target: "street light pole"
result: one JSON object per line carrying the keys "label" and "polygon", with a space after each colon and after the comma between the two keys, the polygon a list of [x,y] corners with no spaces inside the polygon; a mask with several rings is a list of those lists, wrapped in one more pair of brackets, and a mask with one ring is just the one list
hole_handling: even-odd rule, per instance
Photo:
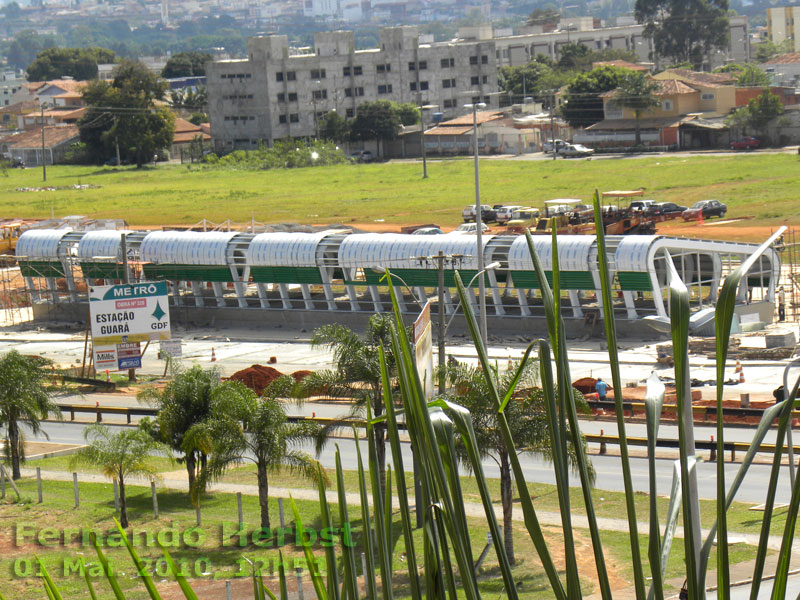
{"label": "street light pole", "polygon": [[[477,110],[486,108],[486,104],[481,102],[476,102],[464,106],[467,108],[471,108],[473,113],[473,137],[475,192],[475,219],[476,225],[477,267],[479,272],[484,271],[484,256],[482,238],[482,217],[480,193],[479,166],[479,161],[477,127]],[[486,308],[486,294],[484,277],[479,277],[479,323],[481,340],[485,347],[488,342],[488,334]]]}
{"label": "street light pole", "polygon": [[45,127],[44,110],[45,106],[42,102],[41,107],[41,131],[42,153],[42,162],[43,178],[43,182],[46,182],[46,161],[45,134]]}

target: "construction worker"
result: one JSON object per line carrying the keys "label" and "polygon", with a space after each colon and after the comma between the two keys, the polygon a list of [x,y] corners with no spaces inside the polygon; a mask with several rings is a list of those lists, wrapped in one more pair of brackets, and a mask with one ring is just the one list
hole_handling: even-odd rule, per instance
{"label": "construction worker", "polygon": [[778,289],[778,317],[780,322],[785,321],[785,308],[786,294],[782,285]]}
{"label": "construction worker", "polygon": [[600,378],[598,378],[595,386],[595,390],[598,395],[598,400],[603,402],[607,400],[606,394],[608,389],[613,389],[609,384],[605,382]]}

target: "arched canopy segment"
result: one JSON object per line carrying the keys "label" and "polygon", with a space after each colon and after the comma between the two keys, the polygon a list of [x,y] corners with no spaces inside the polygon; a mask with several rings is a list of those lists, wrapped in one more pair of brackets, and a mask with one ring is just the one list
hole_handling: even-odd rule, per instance
{"label": "arched canopy segment", "polygon": [[[599,284],[595,280],[597,252],[595,236],[581,235],[559,235],[557,241],[561,288],[567,290],[596,290]],[[508,265],[515,288],[539,289],[539,282],[525,236],[519,236],[514,240],[509,251]],[[552,240],[550,236],[533,236],[534,247],[540,260],[549,284],[552,285],[553,258],[552,253]]]}
{"label": "arched canopy segment", "polygon": [[341,232],[323,231],[315,233],[299,233],[285,232],[263,233],[254,237],[249,246],[247,253],[247,262],[250,267],[250,273],[253,281],[260,283],[309,284],[320,284],[324,283],[320,268],[324,262],[324,253],[331,238],[342,236]]}
{"label": "arched canopy segment", "polygon": [[[410,286],[434,287],[438,285],[438,271],[436,261],[424,259],[437,255],[441,249],[444,255],[461,257],[453,263],[446,263],[444,277],[446,287],[455,287],[454,273],[458,271],[464,284],[469,282],[478,271],[477,245],[475,236],[447,234],[424,236],[397,234],[354,234],[344,239],[339,250],[339,263],[345,273],[346,283],[353,284],[386,285],[382,273],[374,271],[374,267],[388,268]],[[494,236],[485,234],[482,238],[483,251]],[[357,279],[359,270],[363,270],[363,280]]]}
{"label": "arched canopy segment", "polygon": [[63,237],[72,232],[68,229],[49,230],[30,230],[23,232],[17,243],[16,252],[22,276],[27,277],[35,277],[56,278],[65,277],[65,269],[61,260],[60,245]]}
{"label": "arched canopy segment", "polygon": [[149,233],[142,241],[140,248],[141,259],[144,263],[143,268],[145,278],[159,280],[219,282],[229,282],[233,280],[228,258],[228,247],[237,237],[246,235],[238,232],[196,232],[162,231]]}

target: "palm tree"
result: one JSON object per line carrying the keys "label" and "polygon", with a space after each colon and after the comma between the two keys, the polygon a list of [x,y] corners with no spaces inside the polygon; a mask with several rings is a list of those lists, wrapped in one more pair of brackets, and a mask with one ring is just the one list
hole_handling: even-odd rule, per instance
{"label": "palm tree", "polygon": [[270,528],[269,507],[269,473],[281,470],[288,470],[316,482],[320,473],[324,474],[315,458],[293,447],[303,442],[317,438],[321,429],[317,424],[308,422],[298,423],[288,423],[284,407],[278,396],[288,395],[295,382],[291,377],[286,376],[278,379],[265,390],[265,397],[260,398],[250,389],[239,382],[228,381],[213,390],[210,419],[192,428],[186,435],[186,442],[203,449],[210,457],[208,467],[198,479],[192,492],[193,499],[197,500],[207,480],[219,479],[231,465],[251,461],[256,465],[262,528]]}
{"label": "palm tree", "polygon": [[641,147],[640,118],[642,114],[658,106],[659,101],[656,95],[661,90],[659,82],[640,72],[630,72],[622,76],[618,87],[614,94],[612,102],[618,106],[633,110],[635,118],[635,147]]}
{"label": "palm tree", "polygon": [[158,477],[158,469],[152,464],[153,452],[170,452],[167,447],[154,439],[143,429],[124,429],[116,433],[112,433],[110,427],[96,423],[86,429],[84,435],[89,445],[78,451],[70,460],[70,468],[82,465],[99,466],[105,476],[117,482],[119,487],[120,501],[120,523],[123,528],[128,527],[127,504],[125,486],[125,479],[134,476],[141,476],[153,479]]}
{"label": "palm tree", "polygon": [[186,434],[194,426],[205,421],[210,416],[212,392],[221,384],[219,371],[215,368],[204,369],[198,365],[186,370],[176,369],[171,380],[163,390],[151,389],[144,390],[138,394],[139,401],[149,404],[159,410],[155,423],[148,420],[143,421],[142,428],[149,432],[153,437],[166,443],[172,450],[183,454],[183,458],[177,461],[185,463],[190,489],[194,487],[196,480],[207,464],[207,454],[185,443]]}
{"label": "palm tree", "polygon": [[[468,409],[471,413],[477,444],[484,458],[490,457],[497,463],[500,473],[504,544],[510,562],[514,564],[514,555],[512,521],[513,509],[513,486],[509,453],[497,419],[497,414],[487,399],[490,393],[485,376],[480,369],[461,363],[445,366],[449,389],[447,399]],[[535,454],[547,460],[552,460],[552,448],[542,390],[537,387],[538,360],[529,359],[517,384],[514,398],[504,410],[515,443],[520,452]],[[495,371],[493,375],[502,399],[513,384],[514,376],[519,365],[512,363],[508,371]],[[463,441],[459,439],[456,448],[462,463],[469,466],[469,461]],[[574,395],[579,409],[588,412],[588,406],[580,393],[574,390]],[[573,468],[577,468],[577,457],[574,447],[569,446],[569,461]]]}
{"label": "palm tree", "polygon": [[19,426],[26,424],[33,434],[42,433],[41,421],[51,416],[60,419],[61,415],[59,407],[54,403],[45,387],[47,374],[43,367],[49,364],[48,360],[33,356],[24,356],[14,349],[0,357],[0,427],[6,428],[5,445],[5,461],[11,463],[13,480],[21,478],[20,463],[25,460],[24,447],[24,435]]}
{"label": "palm tree", "polygon": [[[355,399],[351,411],[347,418],[364,414],[368,403],[374,417],[381,416],[385,411],[382,388],[379,355],[379,348],[383,346],[390,375],[395,375],[395,360],[391,347],[391,332],[392,319],[390,315],[376,314],[370,318],[367,329],[363,337],[347,327],[339,324],[326,325],[315,330],[311,338],[312,347],[327,347],[333,352],[334,369],[314,372],[301,382],[299,392],[302,396],[322,395]],[[381,475],[381,483],[385,485],[385,444],[386,426],[378,423],[375,427],[375,435],[378,470]],[[343,421],[328,426],[324,429],[325,434],[343,425]],[[317,445],[317,453],[321,451],[328,436],[324,435]]]}

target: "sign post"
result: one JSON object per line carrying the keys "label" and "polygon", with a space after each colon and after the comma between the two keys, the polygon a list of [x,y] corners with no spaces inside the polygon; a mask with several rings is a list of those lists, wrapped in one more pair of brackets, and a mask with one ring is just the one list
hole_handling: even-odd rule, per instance
{"label": "sign post", "polygon": [[426,399],[431,399],[434,394],[433,361],[432,342],[432,327],[430,311],[431,303],[429,298],[419,316],[414,323],[414,345],[416,364],[418,372],[422,381]]}
{"label": "sign post", "polygon": [[141,368],[141,341],[168,340],[171,338],[167,282],[145,282],[145,283],[90,287],[89,291],[90,325],[93,343],[94,362],[97,369],[120,370],[129,370],[129,380],[135,380],[135,368]]}

